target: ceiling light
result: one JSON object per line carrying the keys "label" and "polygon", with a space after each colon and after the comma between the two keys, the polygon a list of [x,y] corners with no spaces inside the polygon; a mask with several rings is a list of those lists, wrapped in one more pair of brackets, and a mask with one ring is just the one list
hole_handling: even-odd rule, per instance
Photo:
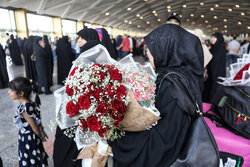
{"label": "ceiling light", "polygon": [[247,26],[247,29],[250,29],[250,26]]}
{"label": "ceiling light", "polygon": [[160,19],[156,20],[159,22],[162,20]]}
{"label": "ceiling light", "polygon": [[158,14],[156,13],[153,15],[158,16]]}
{"label": "ceiling light", "polygon": [[195,16],[193,15],[195,14],[190,14],[191,17]]}
{"label": "ceiling light", "polygon": [[106,12],[108,13],[105,13],[106,17],[107,16],[111,13]]}
{"label": "ceiling light", "polygon": [[227,25],[224,25],[224,28],[227,28]]}
{"label": "ceiling light", "polygon": [[213,9],[215,8],[210,8],[211,11],[215,10]]}
{"label": "ceiling light", "polygon": [[133,8],[127,8],[128,12],[129,11]]}
{"label": "ceiling light", "polygon": [[144,0],[146,2],[149,0]]}
{"label": "ceiling light", "polygon": [[168,12],[171,12],[171,9],[168,9]]}
{"label": "ceiling light", "polygon": [[204,15],[201,15],[201,18],[204,18]]}
{"label": "ceiling light", "polygon": [[227,19],[224,19],[224,22],[227,22]]}
{"label": "ceiling light", "polygon": [[215,16],[214,15],[214,19],[217,19],[219,17]]}
{"label": "ceiling light", "polygon": [[182,15],[178,15],[181,17],[182,19]]}
{"label": "ceiling light", "polygon": [[186,20],[189,21],[189,19]]}
{"label": "ceiling light", "polygon": [[209,27],[207,28],[211,27],[210,23],[207,27]]}
{"label": "ceiling light", "polygon": [[237,4],[236,3],[235,7],[238,8],[241,6]]}
{"label": "ceiling light", "polygon": [[217,4],[215,4],[215,7],[219,7],[219,5]]}
{"label": "ceiling light", "polygon": [[170,7],[172,6],[167,6],[168,9],[172,8]]}
{"label": "ceiling light", "polygon": [[132,22],[130,21],[127,23],[132,24]]}
{"label": "ceiling light", "polygon": [[140,14],[135,15],[138,17],[140,17]]}
{"label": "ceiling light", "polygon": [[241,11],[241,15],[244,16],[246,14],[242,12]]}
{"label": "ceiling light", "polygon": [[205,20],[205,23],[208,23],[208,20]]}
{"label": "ceiling light", "polygon": [[231,12],[233,10],[230,8],[227,10]]}
{"label": "ceiling light", "polygon": [[156,11],[152,11],[152,13],[156,13]]}
{"label": "ceiling light", "polygon": [[140,19],[143,19],[143,16],[140,16]]}
{"label": "ceiling light", "polygon": [[194,20],[192,23],[193,24],[195,24]]}
{"label": "ceiling light", "polygon": [[239,20],[238,24],[241,25],[242,24]]}
{"label": "ceiling light", "polygon": [[140,28],[140,25],[136,26],[139,28]]}
{"label": "ceiling light", "polygon": [[205,4],[202,2],[199,4],[202,6]]}
{"label": "ceiling light", "polygon": [[224,29],[225,33],[229,32],[226,30],[225,30]]}
{"label": "ceiling light", "polygon": [[126,23],[129,21],[127,20],[123,21]]}
{"label": "ceiling light", "polygon": [[145,23],[150,24],[150,22],[148,21]]}
{"label": "ceiling light", "polygon": [[188,6],[184,4],[183,7],[184,8],[186,8]]}

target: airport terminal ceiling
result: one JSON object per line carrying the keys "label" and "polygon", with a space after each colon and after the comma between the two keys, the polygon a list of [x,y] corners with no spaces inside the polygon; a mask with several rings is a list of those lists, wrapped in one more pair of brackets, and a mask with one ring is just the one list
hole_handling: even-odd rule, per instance
{"label": "airport terminal ceiling", "polygon": [[172,12],[176,12],[182,17],[182,27],[189,29],[201,28],[206,34],[210,34],[214,32],[219,31],[226,35],[243,34],[247,33],[250,34],[250,0],[202,0],[198,1],[192,0],[0,0],[0,6],[6,8],[10,7],[17,8],[21,8],[40,14],[55,16],[60,16],[61,18],[82,21],[92,23],[119,28],[145,32],[148,32],[157,27],[165,23],[168,15]]}

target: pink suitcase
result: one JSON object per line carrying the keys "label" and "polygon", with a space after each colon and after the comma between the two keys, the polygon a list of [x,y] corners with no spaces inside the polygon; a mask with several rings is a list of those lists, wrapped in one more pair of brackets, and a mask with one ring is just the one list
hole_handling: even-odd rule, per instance
{"label": "pink suitcase", "polygon": [[[250,167],[250,140],[244,138],[240,136],[236,135],[228,130],[224,128],[215,127],[217,126],[209,119],[205,117],[205,121],[206,121],[214,136],[218,146],[220,152],[221,151],[226,152],[238,155],[243,157],[244,158],[244,162],[242,167]],[[203,111],[206,112],[211,106],[211,104],[205,103],[203,103]]]}

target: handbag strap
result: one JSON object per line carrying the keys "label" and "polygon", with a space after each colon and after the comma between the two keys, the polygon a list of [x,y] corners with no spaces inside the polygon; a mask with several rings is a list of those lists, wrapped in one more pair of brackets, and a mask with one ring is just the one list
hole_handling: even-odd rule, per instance
{"label": "handbag strap", "polygon": [[[187,82],[188,82],[186,78],[184,77],[183,76],[183,75],[176,72],[170,72],[166,74],[165,74],[163,78],[161,79],[158,90],[161,88],[163,80],[169,76],[169,75],[173,74],[179,76],[181,78],[182,78]],[[202,111],[201,113],[200,108],[196,100],[196,105],[197,109],[196,112],[199,116],[202,115]],[[157,93],[158,96],[159,91]]]}

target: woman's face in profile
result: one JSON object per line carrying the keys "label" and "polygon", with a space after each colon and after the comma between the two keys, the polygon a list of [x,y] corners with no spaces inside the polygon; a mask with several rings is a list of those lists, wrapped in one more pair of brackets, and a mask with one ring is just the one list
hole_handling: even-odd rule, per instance
{"label": "woman's face in profile", "polygon": [[149,59],[151,66],[152,64],[153,69],[155,69],[154,59],[149,50],[148,48],[147,50],[147,55]]}
{"label": "woman's face in profile", "polygon": [[79,45],[81,47],[87,43],[87,41],[83,38],[79,37],[77,41],[77,42]]}
{"label": "woman's face in profile", "polygon": [[214,44],[216,43],[217,39],[215,36],[212,36],[211,39],[211,44],[215,45]]}

